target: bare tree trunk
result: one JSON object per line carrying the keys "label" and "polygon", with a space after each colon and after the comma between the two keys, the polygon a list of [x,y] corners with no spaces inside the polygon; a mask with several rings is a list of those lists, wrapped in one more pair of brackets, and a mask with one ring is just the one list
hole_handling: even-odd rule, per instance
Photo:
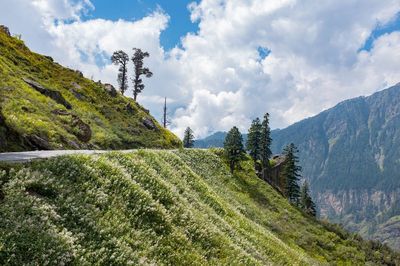
{"label": "bare tree trunk", "polygon": [[234,162],[230,162],[230,168],[231,174],[233,174],[235,166],[235,163]]}
{"label": "bare tree trunk", "polygon": [[167,98],[165,97],[164,107],[163,112],[163,125],[165,129],[167,126],[167,109],[166,100]]}

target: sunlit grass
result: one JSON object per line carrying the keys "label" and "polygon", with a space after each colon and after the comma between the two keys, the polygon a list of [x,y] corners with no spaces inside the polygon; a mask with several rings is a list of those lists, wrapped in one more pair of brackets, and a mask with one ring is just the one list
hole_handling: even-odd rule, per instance
{"label": "sunlit grass", "polygon": [[28,263],[38,264],[111,265],[165,264],[170,265],[302,265],[336,264],[363,265],[368,262],[378,264],[391,259],[391,254],[387,249],[372,248],[369,244],[328,224],[322,224],[291,205],[267,184],[256,177],[250,160],[243,162],[235,175],[231,175],[227,165],[220,156],[221,150],[193,150],[163,151],[142,150],[128,154],[115,152],[95,156],[80,155],[63,157],[14,166],[6,165],[0,166],[1,191],[5,196],[0,203],[0,264],[22,265]]}
{"label": "sunlit grass", "polygon": [[[35,135],[47,139],[53,148],[73,149],[77,147],[70,143],[76,143],[85,148],[88,147],[106,149],[122,149],[146,147],[159,148],[176,148],[181,145],[180,141],[175,135],[161,127],[142,107],[131,99],[123,96],[111,97],[104,89],[101,84],[82,77],[75,71],[64,67],[39,54],[33,53],[26,48],[22,41],[8,36],[1,31],[0,36],[0,113],[4,118],[6,125],[15,136],[23,138],[30,135]],[[76,116],[91,127],[92,137],[88,143],[82,143],[77,137],[77,128],[72,126],[72,116],[60,116],[51,112],[55,110],[62,110],[67,111]],[[52,90],[60,92],[67,102],[72,105],[72,109],[68,110],[62,105],[36,91],[23,81],[22,78],[29,78]],[[23,142],[6,141],[6,145],[0,142],[0,151],[9,151],[29,149]],[[142,123],[144,118],[152,119],[156,126],[156,130],[149,130]],[[2,125],[0,123],[0,138],[4,139],[8,138]],[[83,99],[78,99],[74,93],[81,95]],[[129,102],[131,112],[125,109]]]}

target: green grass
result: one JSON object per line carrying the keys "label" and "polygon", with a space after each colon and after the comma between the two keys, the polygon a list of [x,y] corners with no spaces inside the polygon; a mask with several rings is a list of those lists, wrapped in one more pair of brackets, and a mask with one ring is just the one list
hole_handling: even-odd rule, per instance
{"label": "green grass", "polygon": [[[102,85],[80,76],[77,72],[53,62],[50,58],[31,52],[20,39],[10,37],[0,30],[0,152],[28,150],[35,148],[27,141],[31,135],[35,135],[47,141],[52,149],[74,149],[78,148],[103,149],[121,149],[145,147],[160,148],[175,148],[181,145],[180,140],[169,131],[163,128],[147,113],[145,109],[131,99],[120,94],[116,97],[111,97],[104,89]],[[37,82],[46,88],[60,92],[65,99],[72,105],[72,109],[68,110],[50,98],[39,93],[24,82],[21,78],[27,78]],[[63,110],[77,116],[85,123],[89,125],[92,131],[92,137],[89,142],[82,142],[77,138],[78,128],[73,126],[72,116],[61,116],[51,112],[55,110]],[[149,130],[142,124],[145,118],[151,119],[156,125],[156,130]],[[79,99],[75,96],[74,91],[82,95],[84,99]],[[133,111],[129,113],[126,107],[129,103]]]}
{"label": "green grass", "polygon": [[1,190],[5,197],[0,202],[0,265],[8,265],[64,265],[270,265],[379,265],[393,261],[399,257],[384,246],[375,246],[343,231],[340,227],[318,221],[295,208],[267,184],[256,177],[250,160],[243,162],[240,169],[232,176],[220,150],[182,150],[176,151],[141,150],[127,154],[115,152],[93,156],[74,155],[16,165],[1,165],[0,170]]}

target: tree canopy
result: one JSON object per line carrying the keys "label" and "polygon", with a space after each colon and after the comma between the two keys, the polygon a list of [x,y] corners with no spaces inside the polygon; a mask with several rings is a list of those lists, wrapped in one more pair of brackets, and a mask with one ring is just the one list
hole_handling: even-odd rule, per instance
{"label": "tree canopy", "polygon": [[189,127],[187,127],[184,133],[183,144],[184,147],[187,148],[192,148],[194,145],[194,134],[191,128]]}
{"label": "tree canopy", "polygon": [[271,147],[272,138],[271,137],[271,132],[269,124],[269,113],[265,113],[261,126],[260,141],[260,152],[259,150],[263,174],[263,178],[265,179],[266,177],[266,173],[268,173],[270,165],[269,162],[270,157],[272,156]]}
{"label": "tree canopy", "polygon": [[299,161],[297,154],[299,152],[296,146],[292,143],[285,147],[283,153],[286,160],[283,169],[282,173],[285,179],[285,193],[290,202],[294,204],[299,204],[300,190],[298,182],[301,176],[300,173],[302,168],[298,165]]}
{"label": "tree canopy", "polygon": [[316,208],[315,204],[312,199],[310,195],[309,186],[307,181],[304,181],[304,182],[301,188],[300,195],[300,206],[304,211],[305,212],[313,216],[316,216]]}
{"label": "tree canopy", "polygon": [[148,78],[152,77],[153,73],[148,69],[150,68],[143,67],[144,63],[144,61],[143,63],[145,57],[149,57],[151,55],[147,52],[143,52],[141,49],[137,48],[133,48],[134,53],[131,59],[134,65],[134,77],[132,80],[134,86],[133,91],[134,100],[136,101],[137,97],[138,94],[142,92],[145,86],[144,87],[143,81],[141,78],[142,74],[143,75]]}
{"label": "tree canopy", "polygon": [[259,118],[257,118],[253,120],[249,130],[246,144],[246,148],[254,162],[255,167],[259,158],[260,160],[260,146],[262,126]]}
{"label": "tree canopy", "polygon": [[225,155],[228,161],[229,161],[230,169],[231,173],[233,173],[236,166],[244,157],[245,151],[244,151],[242,135],[237,127],[234,126],[228,133],[225,139],[224,144],[224,149]]}
{"label": "tree canopy", "polygon": [[128,74],[127,76],[128,66],[129,56],[124,51],[120,50],[114,52],[111,58],[112,63],[116,65],[119,65],[119,69],[118,78],[117,78],[121,93],[124,94],[125,90],[126,92],[128,88]]}

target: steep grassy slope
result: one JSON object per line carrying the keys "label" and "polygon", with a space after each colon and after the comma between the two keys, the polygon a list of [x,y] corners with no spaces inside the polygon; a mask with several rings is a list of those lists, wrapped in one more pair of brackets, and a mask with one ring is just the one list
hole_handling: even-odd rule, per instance
{"label": "steep grassy slope", "polygon": [[163,148],[178,147],[181,143],[172,133],[164,129],[150,116],[146,110],[132,100],[112,91],[110,87],[100,83],[96,83],[83,77],[81,73],[61,66],[48,57],[31,52],[20,39],[10,37],[7,33],[0,29],[0,152],[36,149],[71,149],[90,148],[117,149],[143,147],[158,147]]}
{"label": "steep grassy slope", "polygon": [[0,264],[23,265],[27,263],[42,265],[47,262],[51,264],[94,265],[163,265],[311,265],[348,263],[352,265],[381,264],[393,262],[396,255],[386,248],[363,241],[327,224],[322,224],[298,211],[268,185],[254,175],[251,161],[243,162],[241,170],[232,176],[226,164],[220,157],[221,150],[208,151],[201,150],[158,151],[144,150],[128,154],[112,153],[95,156],[68,156],[20,165],[15,170],[3,165],[6,170],[1,172],[2,187],[0,199]]}

